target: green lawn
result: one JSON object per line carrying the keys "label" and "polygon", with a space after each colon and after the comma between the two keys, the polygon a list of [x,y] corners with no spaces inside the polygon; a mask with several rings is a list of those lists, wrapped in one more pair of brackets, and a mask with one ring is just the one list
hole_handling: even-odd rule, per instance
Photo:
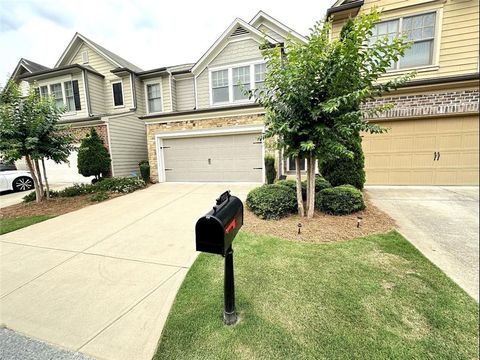
{"label": "green lawn", "polygon": [[39,215],[37,216],[21,217],[13,218],[9,218],[0,220],[0,235],[26,227],[36,223],[44,221],[54,217],[50,215]]}
{"label": "green lawn", "polygon": [[237,309],[242,320],[232,328],[222,324],[223,299],[223,257],[202,253],[191,268],[179,292],[164,329],[155,359],[434,359],[478,359],[478,304],[426,259],[397,232],[355,240],[326,244],[314,244],[290,242],[269,237],[240,233],[234,243]]}

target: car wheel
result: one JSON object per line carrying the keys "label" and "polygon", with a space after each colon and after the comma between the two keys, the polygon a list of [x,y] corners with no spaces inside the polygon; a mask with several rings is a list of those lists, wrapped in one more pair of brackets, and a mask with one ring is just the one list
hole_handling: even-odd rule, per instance
{"label": "car wheel", "polygon": [[16,191],[23,191],[30,190],[34,188],[34,184],[32,179],[28,177],[24,176],[23,176],[14,180],[13,185],[13,189]]}

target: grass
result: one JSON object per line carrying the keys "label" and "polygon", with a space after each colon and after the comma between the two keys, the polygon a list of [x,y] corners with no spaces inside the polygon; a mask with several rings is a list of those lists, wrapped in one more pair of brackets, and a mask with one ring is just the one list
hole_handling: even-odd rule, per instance
{"label": "grass", "polygon": [[217,255],[201,254],[190,270],[179,292],[167,321],[154,359],[478,359],[478,304],[431,263],[400,235],[395,232],[348,241],[326,244],[314,244],[286,241],[266,236],[259,236],[241,232],[234,243],[236,298],[240,322],[231,328],[222,324],[223,298],[223,258]]}
{"label": "grass", "polygon": [[8,218],[0,220],[0,235],[20,229],[49,219],[55,216],[47,215],[37,215],[39,216],[18,217],[12,218]]}

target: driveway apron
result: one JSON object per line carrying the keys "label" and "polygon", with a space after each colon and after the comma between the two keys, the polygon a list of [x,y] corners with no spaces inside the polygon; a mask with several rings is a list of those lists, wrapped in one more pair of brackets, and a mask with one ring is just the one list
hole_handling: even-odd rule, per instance
{"label": "driveway apron", "polygon": [[194,243],[194,225],[198,217],[210,209],[218,195],[228,189],[244,201],[247,193],[257,184],[236,184],[164,183],[45,221],[0,237],[1,254],[0,323],[25,335],[74,351],[78,351],[99,359],[150,359],[154,352],[165,321],[179,286],[197,255]]}

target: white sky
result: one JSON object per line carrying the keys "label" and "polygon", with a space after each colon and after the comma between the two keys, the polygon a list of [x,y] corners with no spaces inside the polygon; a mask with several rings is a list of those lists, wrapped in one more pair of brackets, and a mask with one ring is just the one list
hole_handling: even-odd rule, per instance
{"label": "white sky", "polygon": [[76,31],[145,70],[160,67],[197,61],[237,16],[248,22],[258,11],[262,10],[303,35],[307,35],[312,25],[325,16],[326,10],[335,0],[302,0],[292,1],[270,0],[244,0],[233,2],[218,0],[191,1],[179,0],[161,1],[131,0],[0,0],[0,84],[4,84],[21,57],[52,68]]}

